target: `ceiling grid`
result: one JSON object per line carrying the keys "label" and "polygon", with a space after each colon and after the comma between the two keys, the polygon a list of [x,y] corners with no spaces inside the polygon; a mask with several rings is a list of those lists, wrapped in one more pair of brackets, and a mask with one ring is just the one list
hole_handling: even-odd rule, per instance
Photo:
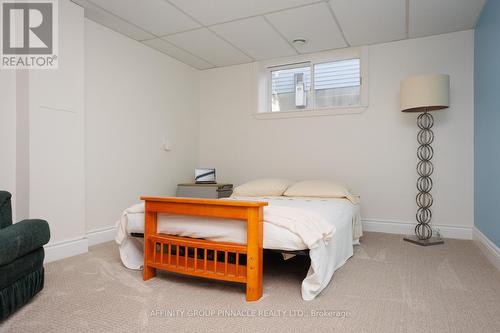
{"label": "ceiling grid", "polygon": [[[205,0],[71,0],[85,9],[85,16],[89,19],[95,21],[198,69],[206,69],[293,55],[303,54],[352,46],[367,45],[465,30],[473,29],[485,2],[480,0],[335,0],[213,0],[209,2]],[[306,44],[294,45],[293,39],[306,39]]]}

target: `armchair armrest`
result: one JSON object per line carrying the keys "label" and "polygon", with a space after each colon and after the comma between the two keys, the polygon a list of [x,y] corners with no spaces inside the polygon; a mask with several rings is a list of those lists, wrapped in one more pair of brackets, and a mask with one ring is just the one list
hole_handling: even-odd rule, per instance
{"label": "armchair armrest", "polygon": [[4,265],[9,263],[24,255],[29,253],[45,245],[50,240],[50,232],[48,223],[43,220],[32,219],[34,220],[25,220],[14,224],[0,230],[0,265]]}

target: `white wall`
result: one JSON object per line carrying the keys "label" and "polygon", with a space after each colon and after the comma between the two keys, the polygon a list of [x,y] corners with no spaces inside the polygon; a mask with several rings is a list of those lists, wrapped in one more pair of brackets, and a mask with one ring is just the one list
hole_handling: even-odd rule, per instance
{"label": "white wall", "polygon": [[30,215],[30,125],[30,70],[17,70],[16,75],[15,96],[16,100],[15,149],[15,190],[12,201],[12,210],[16,213],[13,221],[27,219]]}
{"label": "white wall", "polygon": [[[58,70],[0,70],[0,87],[2,94],[0,101],[0,153],[2,157],[0,165],[0,188],[10,191],[13,195],[13,205],[14,221],[29,218],[40,218],[48,220],[51,230],[51,239],[48,246],[72,239],[83,239],[85,235],[83,161],[83,9],[67,0],[59,1],[59,13],[60,65]],[[50,259],[51,254],[50,249],[46,255]]]}
{"label": "white wall", "polygon": [[362,213],[364,219],[388,222],[413,222],[416,208],[415,200],[417,131],[416,114],[404,114],[399,111],[399,85],[401,80],[411,75],[423,73],[446,73],[451,75],[451,108],[435,113],[435,167],[433,195],[435,199],[433,224],[471,228],[473,224],[473,31],[467,31],[431,37],[369,46],[369,108],[362,114],[323,117],[257,120],[251,115],[257,111],[257,98],[254,65],[248,64],[203,71],[201,75],[200,122],[200,161],[203,166],[217,168],[219,180],[237,184],[259,177],[286,177],[294,179],[336,179],[342,181],[362,196]]}
{"label": "white wall", "polygon": [[[198,158],[199,132],[199,71],[91,21],[85,20],[83,9],[68,0],[61,0],[59,4],[59,66],[58,70],[0,71],[0,157],[0,189],[10,190],[17,198],[18,218],[40,218],[48,220],[51,230],[51,239],[46,248],[46,262],[85,252],[89,245],[114,238],[114,225],[124,208],[139,201],[140,195],[172,195],[178,182],[190,180]],[[165,137],[172,141],[172,152],[163,151],[162,144]]]}
{"label": "white wall", "polygon": [[16,160],[16,74],[15,70],[0,70],[0,190],[5,190],[15,194]]}
{"label": "white wall", "polygon": [[[83,24],[84,16],[83,9],[68,0],[59,1],[59,68],[55,70],[31,70],[29,76],[29,216],[47,220],[51,229],[51,239],[49,245],[71,240],[80,240],[85,237],[84,128],[84,82],[83,78],[84,54],[84,28]],[[49,250],[48,257],[52,255]]]}
{"label": "white wall", "polygon": [[[88,232],[112,227],[125,208],[140,201],[140,195],[174,195],[177,182],[190,180],[198,158],[199,126],[199,72],[167,56],[89,20],[85,20],[85,59],[86,149],[86,227]],[[172,150],[168,152],[161,149],[164,136],[172,141]]]}

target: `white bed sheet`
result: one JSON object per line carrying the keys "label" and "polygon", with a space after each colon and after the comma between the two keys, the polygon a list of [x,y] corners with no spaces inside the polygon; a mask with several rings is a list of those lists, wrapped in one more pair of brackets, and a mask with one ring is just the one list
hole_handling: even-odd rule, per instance
{"label": "white bed sheet", "polygon": [[[212,218],[208,218],[178,215],[171,215],[159,214],[157,232],[185,237],[200,238],[208,239],[214,241],[231,242],[245,244],[247,235],[246,232],[246,221]],[[264,223],[264,248],[269,249],[296,250],[308,249],[307,247],[297,235],[281,227],[268,223]],[[144,214],[130,214],[128,218],[128,226],[127,231],[130,233],[143,233],[144,229]]]}
{"label": "white bed sheet", "polygon": [[[314,299],[328,284],[335,270],[342,266],[353,254],[353,245],[357,243],[362,234],[359,207],[346,199],[320,198],[257,197],[240,197],[231,199],[250,201],[266,201],[271,206],[294,207],[313,211],[336,227],[331,240],[327,242],[320,242],[317,246],[310,250],[311,265],[307,275],[302,284],[302,296],[304,300]],[[201,238],[216,241],[222,241],[240,243],[246,243],[246,225],[245,221],[212,218],[159,214],[157,232],[186,237]],[[279,226],[264,221],[264,248],[269,249],[294,250],[303,250],[308,248],[299,235]],[[131,237],[125,238],[117,236],[117,241],[120,245],[120,255],[125,266],[132,269],[141,269],[143,264],[142,249],[143,245],[141,240]],[[144,213],[139,210],[135,212],[127,212],[126,217],[126,234],[137,233],[144,233]]]}

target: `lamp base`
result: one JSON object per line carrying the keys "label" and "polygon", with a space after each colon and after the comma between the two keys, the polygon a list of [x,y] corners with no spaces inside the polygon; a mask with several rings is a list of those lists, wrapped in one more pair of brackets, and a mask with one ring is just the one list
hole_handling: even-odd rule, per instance
{"label": "lamp base", "polygon": [[429,239],[425,240],[421,240],[416,236],[407,236],[403,238],[403,240],[408,242],[422,246],[428,246],[444,244],[444,241],[439,237],[432,237]]}

